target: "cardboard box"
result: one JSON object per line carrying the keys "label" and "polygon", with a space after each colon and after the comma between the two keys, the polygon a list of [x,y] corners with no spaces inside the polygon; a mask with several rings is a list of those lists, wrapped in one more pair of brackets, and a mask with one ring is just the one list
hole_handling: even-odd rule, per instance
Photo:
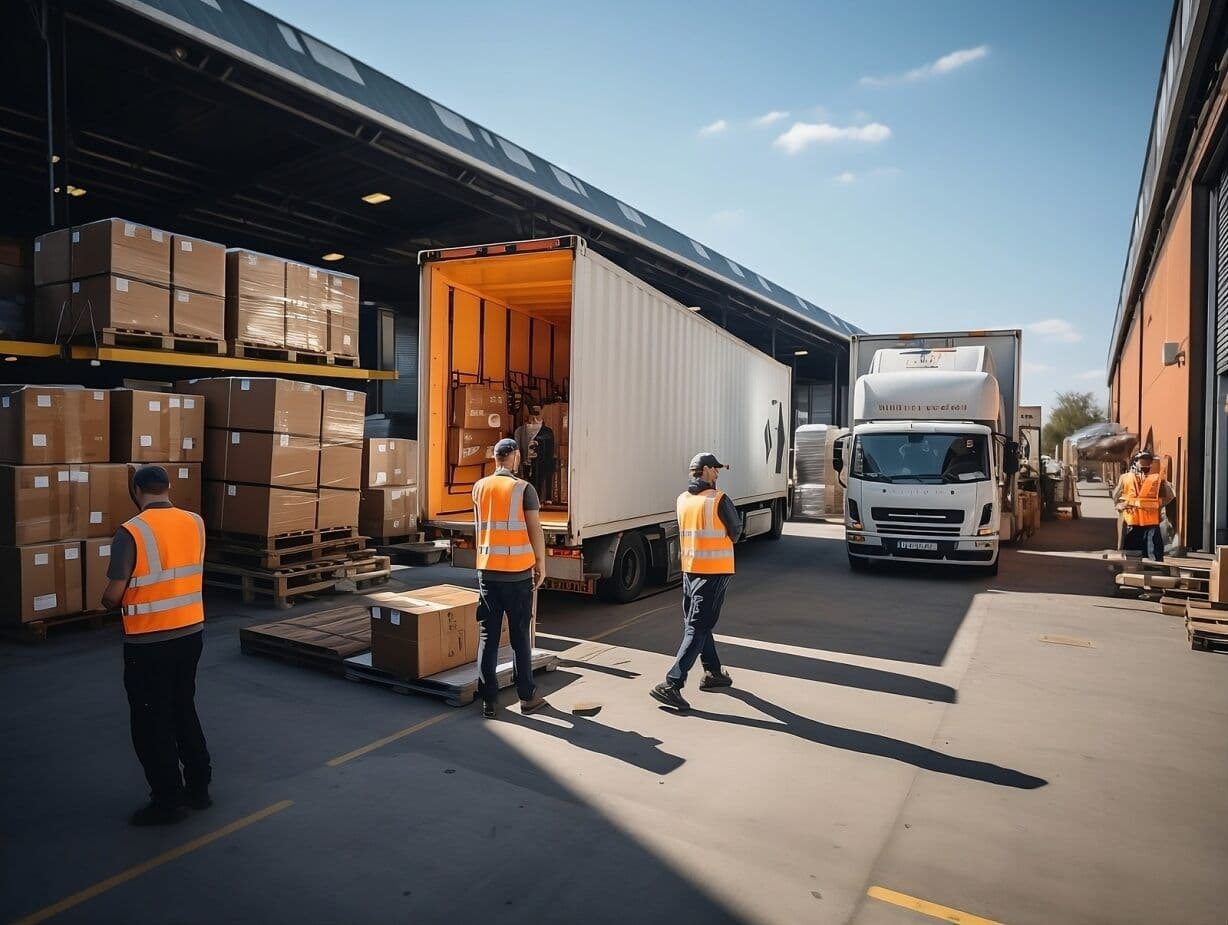
{"label": "cardboard box", "polygon": [[288,262],[286,266],[285,343],[287,348],[319,353],[325,353],[329,350],[327,296],[328,288],[326,271],[300,263]]}
{"label": "cardboard box", "polygon": [[1228,545],[1220,545],[1216,547],[1215,558],[1212,562],[1209,579],[1209,598],[1211,602],[1228,604]]}
{"label": "cardboard box", "polygon": [[102,597],[108,583],[107,572],[110,565],[112,536],[83,540],[81,555],[83,570],[83,596],[82,607],[83,611],[103,610]]}
{"label": "cardboard box", "polygon": [[372,488],[362,489],[359,510],[359,528],[361,533],[370,537],[383,538],[398,537],[417,532],[417,488],[413,486],[397,487]]}
{"label": "cardboard box", "polygon": [[115,218],[111,218],[74,227],[71,233],[71,273],[74,280],[101,275],[110,275],[146,282],[165,289],[170,286],[170,235],[160,230]]}
{"label": "cardboard box", "polygon": [[567,446],[569,442],[568,411],[569,403],[553,403],[542,406],[542,413],[543,423],[553,431],[557,446]]}
{"label": "cardboard box", "polygon": [[49,343],[61,343],[67,341],[73,333],[74,315],[72,305],[72,283],[64,282],[39,287],[34,290],[33,327],[33,336],[37,341]]}
{"label": "cardboard box", "polygon": [[449,463],[458,466],[468,466],[481,464],[494,458],[494,447],[502,435],[500,431],[491,429],[451,428],[449,432]]}
{"label": "cardboard box", "polygon": [[320,529],[326,529],[340,527],[357,527],[359,520],[360,491],[322,488],[319,491],[319,501],[316,526]]}
{"label": "cardboard box", "polygon": [[331,272],[327,273],[327,286],[325,304],[328,321],[329,351],[346,357],[357,357],[359,353],[359,279],[352,275]]}
{"label": "cardboard box", "polygon": [[478,635],[477,619],[478,595],[476,591],[447,585],[407,592],[381,592],[371,595],[371,658],[373,667],[406,678],[426,677],[473,661],[477,658]]}
{"label": "cardboard box", "polygon": [[370,438],[363,442],[363,488],[374,487],[408,485],[416,482],[417,472],[417,441],[398,438]]}
{"label": "cardboard box", "polygon": [[263,432],[211,429],[206,434],[205,476],[206,480],[249,483],[287,488],[312,489],[317,487],[321,456],[318,442],[313,438]]}
{"label": "cardboard box", "polygon": [[198,293],[175,287],[171,294],[171,327],[174,334],[216,340],[224,340],[225,330],[225,303],[221,296]]}
{"label": "cardboard box", "polygon": [[261,431],[319,438],[321,422],[321,391],[319,386],[284,379],[231,377],[179,381],[175,383],[175,391],[202,395],[206,400],[205,423],[207,428]]}
{"label": "cardboard box", "polygon": [[33,465],[106,462],[110,459],[110,392],[70,386],[0,386],[0,462]]}
{"label": "cardboard box", "polygon": [[362,441],[364,432],[366,396],[365,391],[324,386],[322,387],[321,440],[326,443],[346,443]]}
{"label": "cardboard box", "polygon": [[463,385],[454,389],[452,396],[453,403],[452,426],[461,428],[502,430],[506,422],[510,420],[507,393],[501,386],[477,385]]}
{"label": "cardboard box", "polygon": [[111,426],[111,442],[112,458],[117,462],[198,462],[204,459],[205,397],[197,394],[168,393],[128,389],[114,389],[112,393]]}
{"label": "cardboard box", "polygon": [[204,495],[204,518],[209,529],[261,537],[315,530],[316,524],[317,492],[311,491],[210,481],[206,481]]}
{"label": "cardboard box", "polygon": [[74,339],[92,339],[95,333],[107,328],[158,334],[170,334],[170,293],[168,289],[131,278],[113,275],[92,277],[72,281],[71,311],[73,318],[71,327]]}
{"label": "cardboard box", "polygon": [[68,465],[54,466],[20,466],[2,465],[0,469],[0,545],[22,545],[55,542],[73,535],[74,527],[72,467]]}
{"label": "cardboard box", "polygon": [[320,447],[319,466],[319,487],[330,488],[356,491],[361,488],[362,461],[363,449],[361,443],[346,443],[342,444],[326,444]]}
{"label": "cardboard box", "polygon": [[171,270],[170,285],[175,288],[224,298],[226,290],[226,249],[222,244],[176,234],[171,236]]}
{"label": "cardboard box", "polygon": [[285,346],[285,290],[286,262],[280,258],[240,249],[231,249],[226,251],[226,338],[243,344],[281,348]]}
{"label": "cardboard box", "polygon": [[130,491],[131,469],[124,463],[104,464],[72,466],[71,484],[73,528],[62,537],[90,538],[113,537],[122,524],[138,512]]}
{"label": "cardboard box", "polygon": [[34,257],[34,285],[39,286],[56,283],[63,283],[71,280],[71,229],[63,228],[40,236],[35,239],[33,247]]}
{"label": "cardboard box", "polygon": [[0,547],[0,571],[7,579],[0,583],[0,619],[9,622],[26,623],[63,615],[81,613],[83,600],[82,581],[81,545],[78,540],[16,547]]}

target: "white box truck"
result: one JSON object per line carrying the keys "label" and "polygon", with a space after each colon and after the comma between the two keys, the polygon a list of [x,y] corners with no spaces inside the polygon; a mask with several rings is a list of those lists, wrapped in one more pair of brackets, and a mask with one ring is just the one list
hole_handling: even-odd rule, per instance
{"label": "white box truck", "polygon": [[1019,372],[1021,368],[1021,331],[1001,330],[910,334],[856,335],[851,339],[850,372],[853,397],[852,429],[843,441],[840,464],[846,476],[845,526],[849,566],[856,572],[875,559],[981,566],[997,574],[1000,540],[1016,538],[1023,523],[1017,493],[1019,458]]}
{"label": "white box truck", "polygon": [[[688,483],[688,464],[695,453],[710,451],[731,468],[721,474],[720,488],[732,497],[744,517],[744,538],[780,535],[787,512],[787,416],[791,382],[789,369],[589,249],[583,238],[569,237],[428,251],[420,253],[419,430],[419,521],[437,536],[452,538],[454,565],[474,566],[472,484],[494,465],[457,466],[454,397],[457,386],[474,382],[516,388],[517,382],[566,397],[566,428],[560,438],[560,480],[567,487],[543,506],[542,519],[547,541],[547,586],[624,602],[634,599],[648,582],[669,583],[680,574],[675,502]],[[511,434],[511,422],[504,421],[498,436]]]}

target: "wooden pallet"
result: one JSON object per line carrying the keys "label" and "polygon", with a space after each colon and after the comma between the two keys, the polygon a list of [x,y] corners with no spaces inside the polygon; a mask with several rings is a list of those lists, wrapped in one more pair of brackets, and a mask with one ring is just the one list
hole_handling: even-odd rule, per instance
{"label": "wooden pallet", "polygon": [[1115,577],[1115,582],[1118,587],[1131,588],[1143,590],[1159,590],[1179,596],[1207,597],[1208,579],[1186,576],[1161,574],[1152,572],[1122,572]]}
{"label": "wooden pallet", "polygon": [[[478,667],[475,661],[425,678],[415,679],[401,678],[389,672],[372,667],[370,651],[346,659],[344,663],[344,675],[347,679],[382,685],[402,694],[421,693],[441,697],[451,706],[463,706],[473,702],[477,695]],[[499,649],[497,672],[498,684],[501,689],[513,684],[513,654],[510,645]],[[554,671],[560,660],[554,652],[533,648],[533,671]]]}
{"label": "wooden pallet", "polygon": [[271,598],[274,607],[288,609],[300,598],[338,590],[339,581],[349,582],[342,590],[353,590],[386,581],[392,572],[387,557],[368,556],[365,551],[354,554],[362,558],[346,556],[314,562],[296,563],[276,569],[264,569],[206,561],[205,585],[239,592],[245,603],[253,602],[258,596]]}
{"label": "wooden pallet", "polygon": [[1190,600],[1187,605],[1186,616],[1187,637],[1192,649],[1208,651],[1219,651],[1228,650],[1228,604],[1206,601]]}
{"label": "wooden pallet", "polygon": [[222,531],[209,531],[208,542],[217,541],[270,551],[285,551],[306,547],[323,545],[333,542],[365,538],[356,527],[340,527],[334,528],[304,530],[266,536],[260,536]]}
{"label": "wooden pallet", "polygon": [[101,345],[109,347],[128,347],[220,355],[225,355],[227,344],[225,340],[205,338],[193,335],[171,334],[139,331],[116,328],[104,328],[100,333]]}
{"label": "wooden pallet", "polygon": [[328,364],[344,367],[355,368],[359,366],[359,357],[339,354],[331,352],[328,355]]}
{"label": "wooden pallet", "polygon": [[118,611],[97,610],[75,614],[63,615],[42,620],[16,624],[0,624],[0,635],[21,642],[44,642],[50,634],[56,634],[69,628],[96,630],[118,621],[120,615]]}
{"label": "wooden pallet", "polygon": [[244,653],[264,655],[341,675],[344,671],[344,659],[370,650],[370,625],[369,608],[361,605],[353,605],[267,624],[240,628],[241,649]]}
{"label": "wooden pallet", "polygon": [[294,545],[287,548],[270,548],[227,540],[210,538],[205,551],[209,562],[245,564],[254,567],[275,570],[289,565],[317,561],[327,558],[333,558],[367,551],[367,538],[360,536],[349,536],[306,545]]}
{"label": "wooden pallet", "polygon": [[364,560],[352,561],[339,569],[336,590],[340,592],[356,593],[370,590],[386,583],[391,578],[392,572],[390,556],[371,556]]}
{"label": "wooden pallet", "polygon": [[231,346],[230,355],[237,358],[267,359],[309,365],[338,366],[356,368],[360,362],[357,357],[344,356],[328,351],[315,351],[285,347],[277,347],[240,341],[234,341]]}
{"label": "wooden pallet", "polygon": [[1161,611],[1166,615],[1182,617],[1186,614],[1189,598],[1176,596],[1165,595],[1160,598]]}

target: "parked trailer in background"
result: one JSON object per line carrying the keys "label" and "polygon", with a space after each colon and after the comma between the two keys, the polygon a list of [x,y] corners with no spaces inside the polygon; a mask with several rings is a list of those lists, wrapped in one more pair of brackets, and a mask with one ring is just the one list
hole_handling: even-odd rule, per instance
{"label": "parked trailer in background", "polygon": [[568,407],[565,504],[547,505],[541,516],[547,539],[547,586],[628,601],[637,596],[648,581],[674,581],[680,573],[675,500],[686,484],[688,463],[695,453],[710,450],[731,467],[721,474],[720,487],[734,499],[745,520],[744,538],[780,535],[786,514],[788,439],[785,427],[791,383],[790,370],[594,252],[577,236],[423,252],[420,256],[419,477],[420,523],[454,540],[454,565],[474,566],[472,488],[481,468],[463,472],[449,460],[453,388],[464,382],[502,383],[520,375],[566,385]]}

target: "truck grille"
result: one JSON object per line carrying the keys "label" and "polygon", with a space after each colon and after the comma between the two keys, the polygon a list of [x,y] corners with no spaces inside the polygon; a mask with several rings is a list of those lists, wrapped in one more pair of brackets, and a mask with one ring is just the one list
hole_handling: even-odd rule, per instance
{"label": "truck grille", "polygon": [[964,511],[955,509],[896,508],[880,507],[872,507],[871,514],[873,520],[880,523],[921,524],[961,524],[964,520]]}
{"label": "truck grille", "polygon": [[877,524],[877,533],[884,535],[913,536],[960,536],[960,527],[926,525],[889,525]]}

